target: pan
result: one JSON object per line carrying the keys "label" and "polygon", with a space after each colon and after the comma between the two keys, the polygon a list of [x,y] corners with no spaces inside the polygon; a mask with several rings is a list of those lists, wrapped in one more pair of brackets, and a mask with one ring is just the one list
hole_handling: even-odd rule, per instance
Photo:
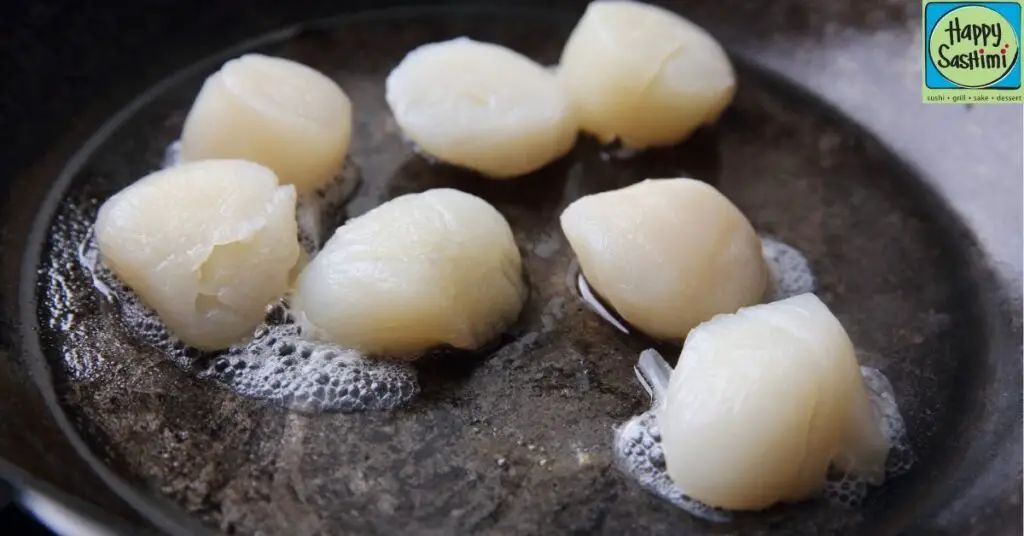
{"label": "pan", "polygon": [[[899,76],[876,59],[905,53],[893,35],[914,27],[918,11],[892,7],[820,8],[796,2],[773,7],[768,18],[743,5],[685,3],[670,6],[709,28],[733,52],[740,92],[720,122],[679,146],[619,159],[585,138],[564,159],[517,181],[490,183],[419,157],[402,138],[383,100],[383,78],[414,46],[464,35],[506,45],[548,65],[554,63],[583,5],[532,7],[510,4],[409,7],[351,13],[290,26],[204,58],[199,53],[183,59],[181,69],[122,102],[120,110],[67,136],[40,165],[6,180],[4,218],[3,476],[26,496],[41,491],[118,533],[151,530],[173,534],[597,534],[1010,534],[1019,530],[1021,466],[1020,248],[1020,111],[998,114],[987,109],[906,110],[906,79],[880,85],[874,81]],[[351,156],[362,181],[338,219],[352,218],[394,197],[435,187],[454,187],[488,200],[510,221],[527,268],[532,290],[523,314],[496,349],[419,366],[420,397],[394,412],[305,414],[232,393],[131,338],[115,313],[101,303],[78,254],[99,203],[162,163],[204,78],[229,59],[249,51],[295,59],[323,71],[346,89],[356,110]],[[573,269],[572,253],[558,231],[557,215],[573,199],[655,177],[684,175],[711,183],[744,211],[756,228],[802,250],[818,278],[817,293],[841,319],[865,364],[882,370],[894,385],[916,459],[913,469],[870,493],[860,508],[836,508],[818,501],[715,523],[691,516],[643,490],[614,464],[613,430],[649,404],[632,368],[647,342],[616,332],[591,313],[566,281]],[[287,20],[326,14],[326,6],[312,6],[250,24],[254,31]],[[960,120],[969,126],[955,145],[943,136]],[[834,70],[839,60],[872,66],[870,70]],[[890,100],[864,105],[888,87]]]}

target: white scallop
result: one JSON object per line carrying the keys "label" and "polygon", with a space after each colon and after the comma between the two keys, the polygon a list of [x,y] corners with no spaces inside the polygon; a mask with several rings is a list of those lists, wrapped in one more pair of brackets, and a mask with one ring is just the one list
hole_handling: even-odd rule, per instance
{"label": "white scallop", "polygon": [[761,243],[750,224],[737,207],[711,186],[693,179],[656,179],[645,181],[617,190],[586,196],[572,203],[561,215],[561,226],[580,264],[581,269],[589,285],[632,326],[652,336],[664,339],[683,339],[693,327],[719,313],[731,313],[741,307],[759,302],[764,296],[767,280],[767,269],[761,251]]}
{"label": "white scallop", "polygon": [[243,160],[206,160],[165,169],[142,178],[107,200],[100,209],[94,230],[103,262],[151,308],[174,334],[188,344],[203,349],[225,348],[248,335],[262,320],[265,306],[288,291],[289,273],[299,257],[295,211],[296,192],[292,185],[280,186],[274,172],[260,165]]}
{"label": "white scallop", "polygon": [[181,139],[180,155],[183,161],[217,158],[234,158],[250,160],[271,168],[284,184],[293,184],[300,193],[316,190],[329,182],[341,169],[349,148],[352,125],[352,112],[350,100],[338,84],[320,72],[294,61],[256,54],[249,54],[226,62],[221,69],[206,80],[186,118]]}
{"label": "white scallop", "polygon": [[496,336],[518,317],[527,293],[522,278],[521,258],[508,223],[495,208],[475,196],[451,189],[437,189],[396,198],[341,226],[299,276],[293,303],[317,336],[343,346],[374,354],[406,358],[442,344],[464,349],[478,348]]}
{"label": "white scallop", "polygon": [[505,47],[464,38],[424,45],[410,52],[390,74],[386,82],[386,99],[400,128],[424,152],[442,161],[476,171],[490,178],[501,179],[522,175],[538,169],[567,153],[575,143],[578,128],[571,107],[552,73],[528,58]]}
{"label": "white scallop", "polygon": [[632,1],[598,1],[590,4],[570,36],[561,56],[558,76],[575,106],[581,128],[606,143],[619,139],[625,147],[636,148],[673,145],[689,137],[698,127],[715,122],[731,101],[735,92],[735,76],[731,63],[720,45],[704,30],[682,17],[663,8]]}
{"label": "white scallop", "polygon": [[734,510],[759,510],[780,502],[795,502],[815,496],[823,489],[830,464],[877,484],[884,479],[888,446],[865,388],[852,343],[841,324],[815,295],[804,294],[784,300],[742,309],[734,314],[718,316],[692,330],[670,379],[664,403],[656,412],[668,474],[676,485],[688,495],[710,506]]}

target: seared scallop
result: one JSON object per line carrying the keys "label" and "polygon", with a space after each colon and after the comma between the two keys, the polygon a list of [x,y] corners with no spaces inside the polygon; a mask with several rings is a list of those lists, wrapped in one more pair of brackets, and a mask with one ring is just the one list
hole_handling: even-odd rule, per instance
{"label": "seared scallop", "polygon": [[591,3],[569,38],[561,56],[558,77],[575,107],[581,129],[608,143],[618,139],[625,147],[637,149],[676,144],[686,139],[700,126],[714,123],[734,97],[736,84],[733,68],[724,50],[706,31],[688,20],[661,7],[630,1],[600,1]]}
{"label": "seared scallop", "polygon": [[398,197],[342,225],[298,277],[294,304],[316,337],[367,353],[410,359],[431,348],[443,345],[472,350],[490,341],[517,318],[526,297],[521,258],[508,223],[498,211],[480,198],[453,189],[438,189]]}
{"label": "seared scallop", "polygon": [[519,176],[536,170],[569,152],[576,140],[578,127],[570,105],[552,73],[527,57],[500,45],[459,38],[448,41],[424,45],[410,52],[390,74],[386,82],[386,98],[397,123],[405,134],[420,150],[444,162],[476,171],[489,178],[504,179]]}
{"label": "seared scallop", "polygon": [[741,307],[760,302],[765,294],[767,273],[760,242],[748,220],[726,197],[705,183],[690,179],[649,180],[617,190],[586,196],[572,203],[561,215],[561,226],[591,287],[632,326],[654,337],[673,340],[683,339],[693,327],[717,314],[734,312]]}
{"label": "seared scallop", "polygon": [[349,148],[352,126],[352,107],[348,96],[333,80],[312,68],[290,60],[257,54],[248,54],[226,63],[205,81],[186,119],[181,137],[180,156],[183,161],[232,158],[254,161],[272,169],[283,184],[293,184],[300,194],[317,190],[331,181],[341,170]]}
{"label": "seared scallop", "polygon": [[889,447],[868,394],[852,344],[844,328],[824,303],[812,294],[804,294],[781,301],[744,308],[733,314],[720,315],[692,330],[669,380],[663,403],[656,411],[667,471],[673,482],[686,494],[708,505],[733,510],[758,510],[780,502],[795,502],[813,497],[822,491],[830,464],[875,485],[883,480]]}
{"label": "seared scallop", "polygon": [[203,349],[222,349],[244,338],[262,321],[265,306],[283,295],[289,287],[289,274],[299,257],[295,212],[296,192],[292,185],[280,185],[275,174],[263,165],[241,160],[208,160],[180,165],[150,174],[117,193],[102,205],[94,229],[102,262],[156,312],[172,333],[188,344]]}

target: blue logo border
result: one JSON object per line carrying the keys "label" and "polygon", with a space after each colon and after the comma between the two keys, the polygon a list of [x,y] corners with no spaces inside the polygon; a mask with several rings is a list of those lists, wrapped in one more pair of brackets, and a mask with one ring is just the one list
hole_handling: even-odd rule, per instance
{"label": "blue logo border", "polygon": [[[981,2],[963,1],[957,2],[937,1],[926,3],[924,7],[922,40],[924,51],[924,77],[925,86],[929,89],[979,90],[1018,90],[1021,86],[1022,55],[1021,26],[1021,2]],[[966,88],[953,83],[942,75],[934,65],[930,50],[930,37],[938,20],[951,11],[964,6],[974,6],[985,7],[997,12],[1005,18],[1016,33],[1018,49],[1014,63],[1007,75],[991,85],[980,88]]]}

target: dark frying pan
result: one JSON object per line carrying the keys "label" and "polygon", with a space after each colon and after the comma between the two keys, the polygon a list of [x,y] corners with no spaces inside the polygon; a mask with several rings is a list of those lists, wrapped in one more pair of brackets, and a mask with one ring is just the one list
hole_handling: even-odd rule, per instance
{"label": "dark frying pan", "polygon": [[[539,10],[497,5],[385,11],[320,21],[272,34],[195,64],[208,53],[268,29],[341,11],[330,2],[246,2],[245,7],[177,1],[163,10],[138,5],[109,13],[67,12],[50,3],[27,11],[8,44],[15,60],[4,124],[19,135],[7,144],[0,232],[3,241],[0,370],[0,473],[31,507],[39,491],[119,532],[278,534],[406,533],[625,534],[1020,534],[1021,513],[1021,109],[926,107],[919,104],[918,6],[865,1],[849,6],[793,1],[763,5],[740,2],[672,4],[719,36],[737,55],[741,92],[721,124],[679,147],[610,163],[586,140],[564,161],[512,184],[483,184],[460,172],[425,164],[401,143],[382,104],[382,78],[406,50],[419,43],[465,34],[510,45],[545,62],[553,62],[582,4],[567,2]],[[463,188],[494,202],[516,229],[535,290],[507,347],[551,324],[521,352],[506,351],[420,371],[425,393],[411,408],[390,414],[301,416],[217,389],[132,342],[88,293],[70,250],[65,222],[158,164],[201,80],[226,58],[253,49],[302,60],[338,78],[358,109],[354,156],[365,178],[349,216],[402,193],[443,185]],[[610,465],[610,428],[644,407],[645,399],[630,370],[642,343],[615,334],[573,302],[563,283],[570,257],[552,222],[559,209],[576,196],[650,177],[687,173],[711,182],[735,201],[761,230],[783,237],[807,253],[821,281],[819,293],[843,320],[868,364],[884,369],[896,388],[919,460],[913,471],[873,493],[861,510],[845,511],[810,503],[718,526],[694,519],[646,494]],[[68,340],[67,323],[90,326],[84,339]]]}

